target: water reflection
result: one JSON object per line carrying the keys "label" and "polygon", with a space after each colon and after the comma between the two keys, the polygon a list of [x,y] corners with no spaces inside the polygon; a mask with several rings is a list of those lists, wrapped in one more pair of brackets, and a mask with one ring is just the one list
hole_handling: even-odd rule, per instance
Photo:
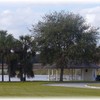
{"label": "water reflection", "polygon": [[[33,78],[28,78],[27,76],[26,81],[35,81],[33,80],[38,81],[48,81],[48,75],[35,75],[35,77]],[[20,81],[20,78],[14,77],[10,79],[12,80],[10,81]],[[9,76],[8,75],[4,75],[4,81],[9,81]],[[2,81],[2,75],[0,75],[0,81]]]}

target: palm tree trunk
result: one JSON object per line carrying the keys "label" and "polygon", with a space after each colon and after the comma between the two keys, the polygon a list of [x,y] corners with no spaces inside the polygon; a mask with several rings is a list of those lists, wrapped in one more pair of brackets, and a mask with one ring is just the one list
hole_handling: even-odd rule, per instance
{"label": "palm tree trunk", "polygon": [[4,55],[2,53],[2,83],[4,80]]}
{"label": "palm tree trunk", "polygon": [[10,78],[11,71],[10,70],[10,66],[8,66],[8,70],[9,76],[9,83],[11,81]]}
{"label": "palm tree trunk", "polygon": [[26,81],[26,74],[24,74],[24,81]]}

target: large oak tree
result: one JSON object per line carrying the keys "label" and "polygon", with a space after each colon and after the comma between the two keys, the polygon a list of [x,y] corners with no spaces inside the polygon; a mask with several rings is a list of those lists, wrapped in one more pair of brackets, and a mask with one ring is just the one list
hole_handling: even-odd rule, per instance
{"label": "large oak tree", "polygon": [[97,41],[98,29],[94,28],[87,24],[83,17],[78,14],[68,13],[66,13],[63,11],[59,12],[55,12],[48,14],[44,16],[42,21],[40,21],[34,26],[33,27],[33,31],[31,31],[35,34],[35,38],[37,42],[37,46],[38,46],[40,52],[41,58],[42,63],[47,64],[51,64],[49,65],[56,64],[57,67],[61,69],[60,77],[60,81],[63,81],[63,72],[65,67],[68,67],[68,65],[74,63],[74,64],[81,63],[89,63],[93,62],[94,57],[93,59],[94,48],[96,47]]}

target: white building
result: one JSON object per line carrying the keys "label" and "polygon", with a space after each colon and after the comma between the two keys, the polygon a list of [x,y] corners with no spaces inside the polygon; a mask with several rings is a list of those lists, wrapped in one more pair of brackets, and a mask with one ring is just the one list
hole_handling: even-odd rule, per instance
{"label": "white building", "polygon": [[[65,73],[67,74],[63,76],[64,80],[67,81],[77,81],[79,80],[82,81],[80,80],[85,81],[95,81],[97,74],[98,73],[96,73],[99,68],[100,70],[100,66],[98,66],[94,64],[90,64],[86,65],[87,64],[83,64],[81,65],[77,65],[79,66],[74,65],[66,67],[65,69],[66,69],[71,73],[69,74]],[[53,66],[48,66],[48,80],[51,81],[59,81],[60,77],[60,70],[58,67],[57,69],[55,65],[51,65]],[[81,74],[78,74],[79,73]]]}

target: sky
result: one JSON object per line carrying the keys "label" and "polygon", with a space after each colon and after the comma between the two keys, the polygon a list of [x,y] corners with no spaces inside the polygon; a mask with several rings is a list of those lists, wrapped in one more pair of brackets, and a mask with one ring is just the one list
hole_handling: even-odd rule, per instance
{"label": "sky", "polygon": [[72,12],[78,14],[79,14],[84,17],[87,22],[91,25],[95,27],[100,27],[100,0],[0,0],[0,30],[6,30],[9,32],[7,33],[13,34],[14,37],[17,38],[21,35],[32,34],[28,30],[32,28],[32,25],[34,25],[39,22],[38,21],[42,20],[42,17],[46,14],[48,14],[52,12],[57,11],[59,12],[63,10],[66,12]]}

